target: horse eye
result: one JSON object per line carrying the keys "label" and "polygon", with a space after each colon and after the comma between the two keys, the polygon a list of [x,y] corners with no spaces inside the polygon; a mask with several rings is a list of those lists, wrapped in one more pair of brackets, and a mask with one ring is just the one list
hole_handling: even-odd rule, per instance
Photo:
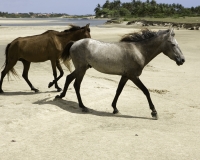
{"label": "horse eye", "polygon": [[177,45],[173,43],[172,44],[173,47]]}

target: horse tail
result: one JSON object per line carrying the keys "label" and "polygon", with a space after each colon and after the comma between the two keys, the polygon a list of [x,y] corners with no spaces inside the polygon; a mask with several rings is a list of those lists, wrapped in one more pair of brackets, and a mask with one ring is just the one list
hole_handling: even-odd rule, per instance
{"label": "horse tail", "polygon": [[74,43],[74,41],[70,41],[65,47],[61,55],[61,59],[66,67],[68,68],[70,72],[72,71],[71,68],[70,59],[71,61],[70,54],[70,49],[71,47]]}
{"label": "horse tail", "polygon": [[70,60],[70,49],[71,47],[74,43],[74,41],[70,41],[65,47],[61,55],[61,59],[64,61]]}
{"label": "horse tail", "polygon": [[[3,66],[2,65],[2,69],[4,66],[5,68],[8,63],[8,51],[11,44],[10,42],[6,47],[5,52],[5,62]],[[10,73],[11,72],[14,76],[18,77],[18,75],[15,69],[14,68],[14,67],[10,69],[7,74],[8,78],[9,81]]]}

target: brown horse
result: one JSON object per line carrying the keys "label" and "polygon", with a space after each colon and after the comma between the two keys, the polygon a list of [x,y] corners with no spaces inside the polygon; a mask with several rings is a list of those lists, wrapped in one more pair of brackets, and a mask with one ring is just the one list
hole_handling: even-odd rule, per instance
{"label": "brown horse", "polygon": [[[49,30],[39,35],[24,37],[20,37],[14,40],[10,43],[7,45],[5,53],[6,58],[4,66],[6,66],[5,67],[1,73],[0,86],[0,93],[3,93],[2,86],[3,80],[7,72],[9,77],[9,72],[11,72],[15,75],[18,75],[17,74],[13,67],[18,62],[16,61],[20,61],[22,62],[24,67],[22,76],[28,84],[33,91],[38,92],[39,90],[34,87],[31,83],[28,78],[28,72],[30,67],[30,63],[33,62],[43,62],[49,60],[51,61],[51,63],[53,71],[54,80],[53,81],[49,83],[49,88],[55,84],[55,89],[56,87],[57,91],[61,91],[61,89],[58,85],[57,82],[63,75],[64,74],[59,60],[61,54],[66,44],[70,41],[76,41],[85,38],[91,38],[89,24],[85,25],[87,26],[82,27],[71,25],[70,26],[71,28],[67,30],[60,32],[52,30]],[[60,74],[57,78],[57,75],[56,66],[60,72]],[[70,70],[70,66],[68,62],[67,68]]]}

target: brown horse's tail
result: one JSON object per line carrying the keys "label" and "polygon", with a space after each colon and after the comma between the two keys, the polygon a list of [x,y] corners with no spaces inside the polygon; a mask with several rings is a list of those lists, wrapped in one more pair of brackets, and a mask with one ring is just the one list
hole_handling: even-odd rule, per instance
{"label": "brown horse's tail", "polygon": [[70,41],[65,47],[61,55],[61,59],[66,67],[68,68],[70,72],[72,71],[71,68],[70,59],[71,61],[70,54],[70,49],[71,47],[74,43],[74,41]]}
{"label": "brown horse's tail", "polygon": [[[9,43],[6,48],[5,51],[5,59],[6,57],[4,65],[3,64],[2,68],[7,66],[8,64],[8,50],[11,44],[12,43]],[[18,75],[14,68],[11,68],[8,72],[7,74],[8,78],[9,81],[10,73],[11,72],[14,76],[18,77]]]}

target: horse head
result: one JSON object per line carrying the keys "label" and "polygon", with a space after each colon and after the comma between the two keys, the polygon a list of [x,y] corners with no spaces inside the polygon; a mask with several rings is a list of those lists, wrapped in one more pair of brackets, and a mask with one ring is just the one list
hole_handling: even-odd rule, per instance
{"label": "horse head", "polygon": [[89,25],[91,24],[87,24],[87,25],[81,28],[82,30],[83,28],[83,34],[84,32],[83,37],[84,38],[91,38]]}
{"label": "horse head", "polygon": [[177,65],[181,65],[185,62],[185,58],[180,48],[179,48],[177,40],[176,41],[175,36],[174,29],[172,28],[170,28],[166,34],[165,39],[166,37],[166,41],[163,53],[169,57],[171,59],[175,61]]}

